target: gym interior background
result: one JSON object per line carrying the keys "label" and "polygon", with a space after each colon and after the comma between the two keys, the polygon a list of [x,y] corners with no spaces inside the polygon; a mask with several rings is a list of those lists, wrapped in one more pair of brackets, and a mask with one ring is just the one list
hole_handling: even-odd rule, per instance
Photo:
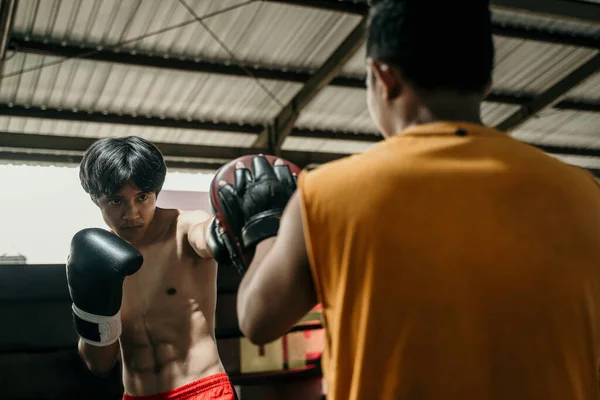
{"label": "gym interior background", "polygon": [[[368,115],[364,90],[364,50],[366,1],[308,0],[253,1],[233,0],[2,0],[0,11],[0,238],[0,399],[118,399],[122,390],[118,367],[107,380],[90,375],[77,356],[63,262],[71,235],[85,226],[104,224],[77,182],[77,165],[84,151],[97,137],[137,135],[156,143],[168,160],[169,174],[160,202],[185,208],[207,208],[206,191],[212,174],[225,162],[242,155],[260,153],[278,154],[308,169],[367,148],[381,139]],[[586,168],[600,178],[600,0],[492,0],[496,55],[493,89],[481,108],[484,122],[571,164]],[[324,399],[319,362],[324,340],[317,307],[285,338],[262,348],[250,345],[240,334],[235,317],[235,293],[239,278],[232,268],[221,267],[218,280],[217,340],[223,360],[242,399]]]}

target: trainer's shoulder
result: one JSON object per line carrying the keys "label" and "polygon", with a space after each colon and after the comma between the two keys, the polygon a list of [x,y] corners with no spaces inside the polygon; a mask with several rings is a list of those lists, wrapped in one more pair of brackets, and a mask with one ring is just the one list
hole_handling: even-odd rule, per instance
{"label": "trainer's shoulder", "polygon": [[357,192],[363,190],[371,184],[373,180],[374,171],[378,170],[376,158],[370,148],[361,153],[356,153],[328,163],[323,164],[310,171],[303,171],[300,175],[298,181],[298,187],[302,194],[303,201],[307,202],[309,199],[336,202],[346,198],[358,195]]}
{"label": "trainer's shoulder", "polygon": [[600,176],[595,175],[592,171],[587,168],[577,165],[568,162],[551,155],[536,147],[525,143],[521,143],[517,144],[530,150],[527,159],[532,170],[543,171],[547,179],[551,179],[554,185],[561,186],[570,192],[579,191],[582,196],[585,193],[594,196],[600,195]]}
{"label": "trainer's shoulder", "polygon": [[600,194],[600,175],[595,175],[592,171],[582,167],[574,165],[568,165],[572,170],[579,174],[582,178],[593,186],[594,186],[598,194]]}
{"label": "trainer's shoulder", "polygon": [[325,163],[310,171],[304,170],[301,175],[301,185],[308,181],[313,182],[333,182],[338,181],[343,177],[347,179],[357,178],[360,175],[368,173],[369,167],[375,163],[380,156],[381,150],[384,150],[384,143],[380,142],[359,153],[350,154],[336,160]]}

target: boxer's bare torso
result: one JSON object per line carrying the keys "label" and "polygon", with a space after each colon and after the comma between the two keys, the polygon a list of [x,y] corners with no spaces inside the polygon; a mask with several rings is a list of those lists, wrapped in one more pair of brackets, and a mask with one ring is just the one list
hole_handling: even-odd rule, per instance
{"label": "boxer's bare torso", "polygon": [[217,349],[214,333],[214,322],[216,302],[216,284],[217,266],[213,259],[202,259],[189,244],[187,234],[191,225],[198,222],[199,218],[208,218],[205,213],[158,209],[155,217],[158,224],[154,237],[136,246],[145,259],[140,271],[125,279],[121,312],[123,330],[120,342],[125,392],[131,395],[143,395],[159,393],[173,389],[207,376],[224,371]]}

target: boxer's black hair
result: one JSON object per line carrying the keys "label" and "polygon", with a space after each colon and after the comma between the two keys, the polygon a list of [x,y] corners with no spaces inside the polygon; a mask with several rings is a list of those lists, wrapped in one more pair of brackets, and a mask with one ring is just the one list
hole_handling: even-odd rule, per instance
{"label": "boxer's black hair", "polygon": [[432,90],[440,89],[461,92],[484,92],[491,81],[494,61],[494,49],[491,18],[488,0],[475,0],[467,2],[456,2],[445,0],[370,0],[369,29],[366,47],[368,57],[397,68],[405,79],[417,89]]}
{"label": "boxer's black hair", "polygon": [[95,203],[101,196],[113,196],[124,186],[129,183],[133,183],[141,190],[148,193],[154,192],[158,195],[161,190],[165,180],[167,168],[163,156],[157,147],[145,139],[134,136],[128,136],[119,138],[103,138],[93,143],[86,151],[80,165],[79,175],[82,187],[91,197]]}

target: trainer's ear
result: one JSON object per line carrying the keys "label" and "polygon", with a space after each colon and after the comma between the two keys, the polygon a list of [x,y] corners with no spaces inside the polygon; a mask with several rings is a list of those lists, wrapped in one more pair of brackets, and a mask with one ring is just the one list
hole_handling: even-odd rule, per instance
{"label": "trainer's ear", "polygon": [[400,95],[402,91],[402,82],[399,74],[388,65],[372,59],[369,60],[369,65],[372,71],[375,82],[375,90],[380,91],[382,94],[385,100],[390,101],[394,99]]}
{"label": "trainer's ear", "polygon": [[491,91],[493,86],[493,83],[491,79],[486,86],[484,92],[484,99],[487,98]]}

